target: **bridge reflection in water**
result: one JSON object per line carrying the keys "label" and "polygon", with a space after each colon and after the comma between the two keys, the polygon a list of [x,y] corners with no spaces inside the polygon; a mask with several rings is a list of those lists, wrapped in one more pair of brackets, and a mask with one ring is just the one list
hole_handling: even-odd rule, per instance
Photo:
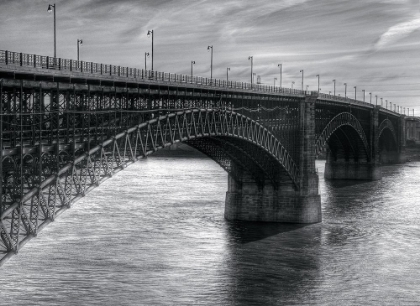
{"label": "bridge reflection in water", "polygon": [[4,51],[0,51],[0,142],[2,182],[0,186],[0,251],[4,256],[0,263],[17,252],[23,245],[76,200],[84,195],[91,189],[137,160],[176,142],[183,142],[199,150],[217,162],[229,174],[224,217],[231,220],[313,223],[321,221],[320,200],[315,162],[316,155],[326,150],[327,158],[325,177],[329,179],[350,179],[373,180],[382,178],[379,165],[384,162],[399,162],[404,160],[405,136],[405,116],[372,104],[323,94],[275,87],[150,71]]}

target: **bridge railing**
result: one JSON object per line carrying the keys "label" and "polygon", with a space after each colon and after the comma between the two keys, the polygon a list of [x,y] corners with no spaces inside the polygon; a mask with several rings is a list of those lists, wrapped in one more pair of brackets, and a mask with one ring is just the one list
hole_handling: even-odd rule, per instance
{"label": "bridge railing", "polygon": [[[327,99],[331,100],[338,101],[355,105],[360,105],[365,107],[369,107],[373,108],[375,105],[368,102],[356,100],[357,99],[353,99],[346,97],[330,95],[330,94],[319,93],[318,99]],[[397,109],[392,109],[384,108],[383,106],[379,105],[384,111],[395,113],[396,114],[400,114]]]}
{"label": "bridge railing", "polygon": [[253,84],[245,82],[241,82],[207,78],[199,76],[193,76],[189,75],[155,71],[114,65],[58,58],[33,54],[29,54],[0,50],[0,62],[9,66],[15,66],[28,67],[38,69],[45,69],[83,73],[96,75],[109,76],[138,79],[157,82],[181,83],[229,89],[248,90],[270,93],[275,93],[293,95],[304,95],[309,92],[295,89],[271,86],[263,84]]}

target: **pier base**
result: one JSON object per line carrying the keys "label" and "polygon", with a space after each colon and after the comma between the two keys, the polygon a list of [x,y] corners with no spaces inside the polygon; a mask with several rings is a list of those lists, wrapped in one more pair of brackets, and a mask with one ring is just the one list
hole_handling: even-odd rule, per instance
{"label": "pier base", "polygon": [[263,188],[259,188],[256,183],[248,183],[236,184],[231,177],[230,179],[229,189],[226,194],[225,207],[225,219],[230,220],[255,221],[270,222],[301,223],[316,223],[322,221],[320,195],[300,195],[296,192],[279,189],[274,189],[272,185],[266,184]]}
{"label": "pier base", "polygon": [[381,169],[377,163],[366,163],[350,162],[346,162],[326,161],[325,167],[324,178],[328,180],[380,180],[382,177]]}

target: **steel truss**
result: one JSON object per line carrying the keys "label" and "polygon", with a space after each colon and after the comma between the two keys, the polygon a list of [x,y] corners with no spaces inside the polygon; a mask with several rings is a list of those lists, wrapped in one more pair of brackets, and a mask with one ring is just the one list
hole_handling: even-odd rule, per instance
{"label": "steel truss", "polygon": [[[357,134],[359,138],[363,144],[363,148],[368,160],[372,159],[371,158],[370,153],[370,149],[363,127],[355,116],[348,112],[344,112],[337,115],[326,125],[321,133],[318,137],[316,141],[316,155],[323,151],[328,141],[335,132],[344,126],[350,126]],[[345,132],[341,138],[346,138]],[[348,139],[348,143],[352,144],[351,143],[350,139]]]}
{"label": "steel truss", "polygon": [[[11,173],[3,179],[3,209],[0,220],[0,232],[1,238],[0,249],[6,258],[18,252],[21,247],[59,214],[68,208],[79,198],[111,176],[139,159],[176,142],[193,141],[197,139],[230,143],[230,147],[224,150],[229,157],[243,163],[253,161],[253,173],[260,179],[257,169],[268,169],[268,164],[264,165],[255,155],[256,147],[283,168],[294,183],[298,182],[298,169],[285,148],[265,127],[248,117],[229,110],[207,109],[193,109],[166,114],[134,126],[113,136],[90,149],[75,156],[76,148],[67,152],[54,150],[43,153],[42,147],[40,152],[21,153],[20,158],[4,157],[2,167],[10,169]],[[225,169],[229,170],[220,159],[215,158]],[[273,173],[267,172],[267,177],[273,179]],[[124,118],[133,112],[123,113]],[[237,155],[238,152],[246,153],[242,156]],[[232,138],[236,141],[226,141]],[[247,143],[251,149],[247,150]],[[58,161],[58,166],[53,166]]]}

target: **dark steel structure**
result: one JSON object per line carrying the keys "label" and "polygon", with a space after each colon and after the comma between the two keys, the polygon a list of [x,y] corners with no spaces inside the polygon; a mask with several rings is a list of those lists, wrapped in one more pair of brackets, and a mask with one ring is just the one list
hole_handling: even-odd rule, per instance
{"label": "dark steel structure", "polygon": [[321,222],[315,156],[326,153],[327,158],[326,177],[332,179],[380,179],[379,164],[385,162],[397,162],[403,159],[405,140],[404,116],[371,104],[329,95],[277,87],[174,74],[5,51],[0,51],[0,170],[2,177],[0,189],[0,264],[14,254],[46,225],[91,189],[137,160],[176,142],[184,142],[209,156],[229,173],[229,189],[226,196],[225,218],[232,219],[289,222]]}

